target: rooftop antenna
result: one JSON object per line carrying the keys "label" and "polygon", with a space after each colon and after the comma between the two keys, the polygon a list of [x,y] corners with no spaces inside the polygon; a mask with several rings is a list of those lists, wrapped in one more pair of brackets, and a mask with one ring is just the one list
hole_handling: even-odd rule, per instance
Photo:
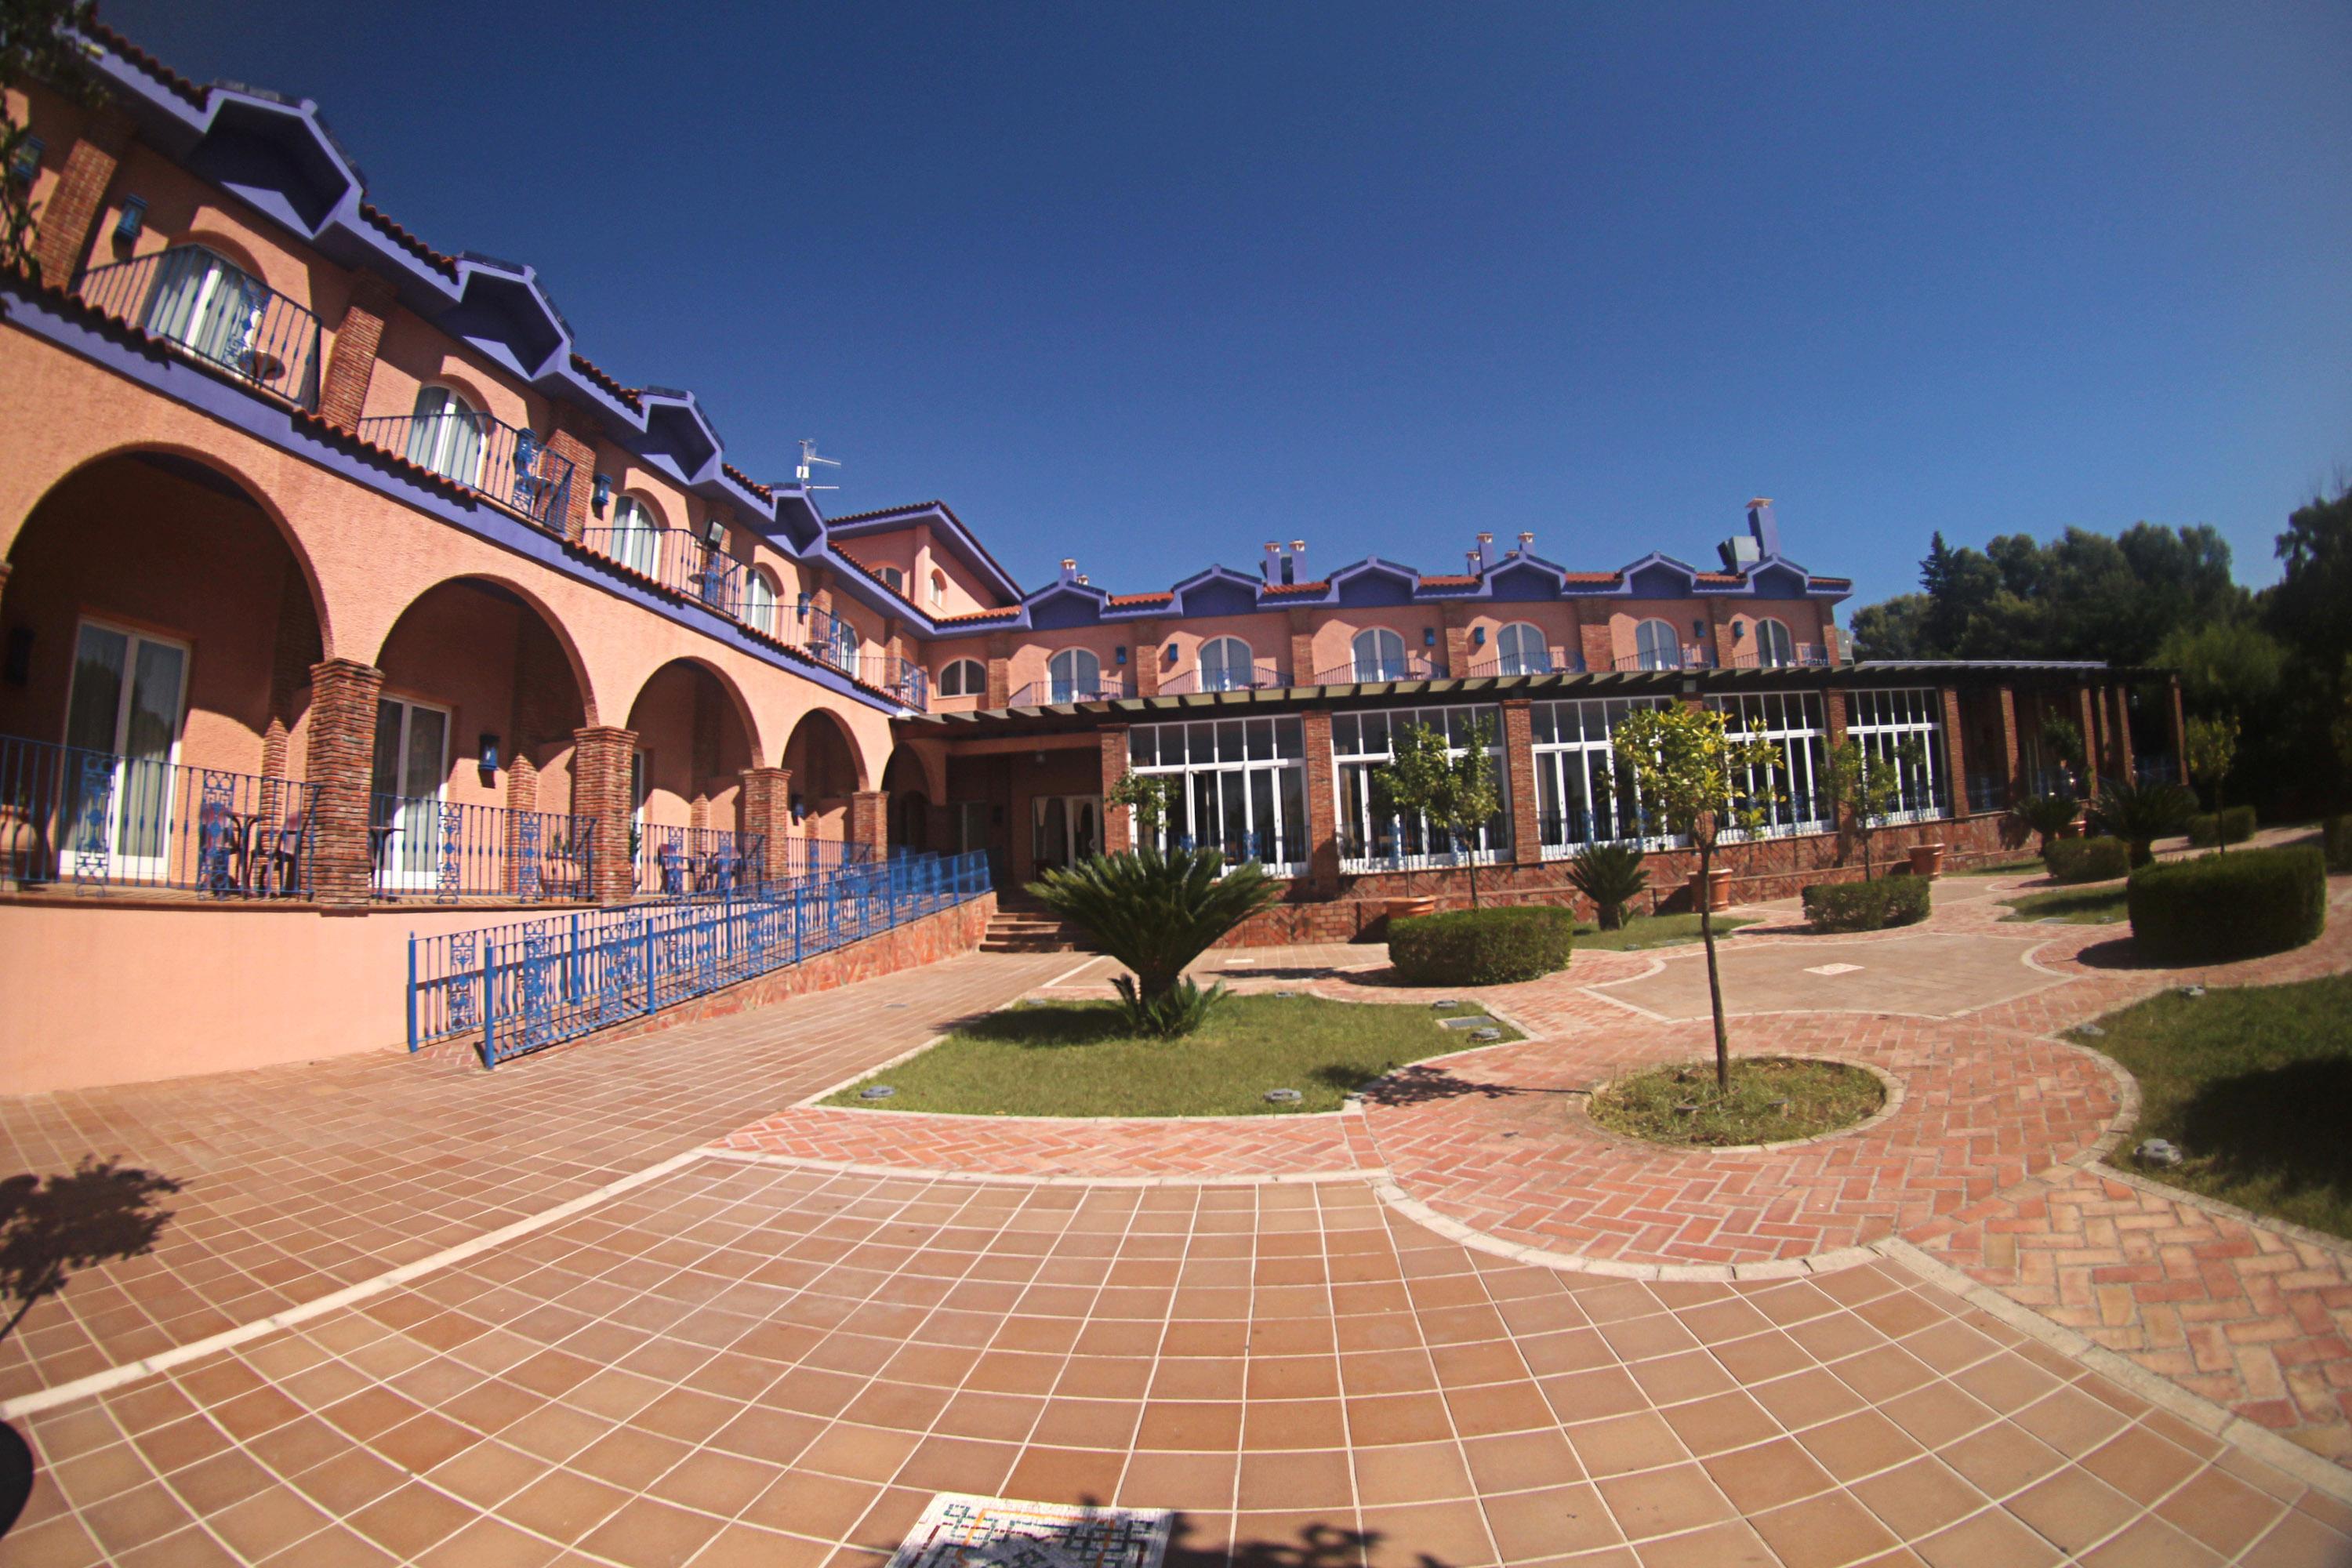
{"label": "rooftop antenna", "polygon": [[800,442],[802,457],[796,470],[796,479],[803,489],[814,490],[837,490],[840,487],[836,485],[810,485],[814,466],[819,465],[835,468],[842,466],[839,460],[821,457],[816,454],[816,440],[803,437]]}

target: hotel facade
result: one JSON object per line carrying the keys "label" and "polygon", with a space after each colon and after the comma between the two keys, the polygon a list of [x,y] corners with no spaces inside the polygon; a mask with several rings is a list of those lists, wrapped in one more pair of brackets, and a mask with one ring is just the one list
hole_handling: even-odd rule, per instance
{"label": "hotel facade", "polygon": [[[1572,902],[1564,864],[1583,844],[1643,837],[1610,787],[1612,725],[1647,704],[1703,704],[1764,729],[1790,756],[1771,820],[1726,854],[1735,898],[1861,874],[1821,788],[1826,748],[1851,733],[1904,774],[1883,846],[1938,842],[1954,862],[2001,848],[2007,805],[2058,771],[2044,726],[2063,718],[2089,739],[2088,778],[2177,769],[2181,718],[2169,675],[2081,664],[1855,663],[1834,616],[1851,584],[1799,564],[1763,500],[1682,545],[1706,565],[1653,550],[1609,571],[1555,563],[1532,532],[1431,543],[1443,573],[1290,539],[1155,593],[1110,593],[1066,559],[1053,581],[1025,589],[941,501],[828,519],[803,480],[759,479],[736,467],[692,392],[626,384],[588,360],[530,266],[437,250],[378,209],[312,104],[186,80],[105,27],[89,33],[91,102],[36,86],[9,99],[35,139],[5,176],[37,206],[35,276],[0,279],[0,955],[19,1001],[3,1090],[149,1078],[397,1045],[415,1036],[412,938],[463,937],[530,914],[752,899],[908,854],[981,856],[999,889],[1134,837],[1130,815],[1105,796],[1130,769],[1172,780],[1170,835],[1260,860],[1286,882],[1284,900],[1238,935],[1244,942],[1375,937],[1391,898],[1484,899]],[[1414,721],[1493,752],[1506,803],[1471,844],[1451,845],[1376,809],[1368,779]],[[1687,900],[1688,848],[1650,839],[1661,899]]]}

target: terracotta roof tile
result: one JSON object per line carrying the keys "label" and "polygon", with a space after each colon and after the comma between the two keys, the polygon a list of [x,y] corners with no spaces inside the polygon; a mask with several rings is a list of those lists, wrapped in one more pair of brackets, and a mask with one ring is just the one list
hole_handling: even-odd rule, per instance
{"label": "terracotta roof tile", "polygon": [[934,509],[944,510],[942,501],[935,500],[929,501],[910,503],[877,509],[825,520],[828,527],[835,527],[899,514]]}
{"label": "terracotta roof tile", "polygon": [[1475,586],[1481,579],[1475,574],[1462,575],[1423,575],[1417,580],[1421,586]]}
{"label": "terracotta roof tile", "polygon": [[362,218],[410,253],[446,276],[454,279],[457,274],[457,264],[454,258],[434,249],[417,237],[371,203],[362,200],[358,209]]}
{"label": "terracotta roof tile", "polygon": [[1328,591],[1329,587],[1328,580],[1317,580],[1307,582],[1268,585],[1264,591],[1269,595],[1285,594],[1320,593]]}
{"label": "terracotta roof tile", "polygon": [[933,617],[935,624],[941,625],[1015,617],[1021,613],[1017,606],[1011,606],[961,613]]}
{"label": "terracotta roof tile", "polygon": [[1152,604],[1165,604],[1172,602],[1174,596],[1171,591],[1134,595],[1108,596],[1107,603],[1111,605],[1124,607]]}
{"label": "terracotta roof tile", "polygon": [[730,463],[722,463],[722,469],[725,474],[743,488],[764,500],[772,499],[773,492],[772,488],[753,479],[746,473]]}
{"label": "terracotta roof tile", "polygon": [[634,411],[642,413],[642,405],[636,390],[625,386],[600,367],[577,352],[570,353],[570,363],[573,370]]}
{"label": "terracotta roof tile", "polygon": [[93,16],[82,23],[82,30],[91,38],[151,77],[193,106],[202,108],[205,101],[205,90],[197,84],[168,68],[154,57]]}

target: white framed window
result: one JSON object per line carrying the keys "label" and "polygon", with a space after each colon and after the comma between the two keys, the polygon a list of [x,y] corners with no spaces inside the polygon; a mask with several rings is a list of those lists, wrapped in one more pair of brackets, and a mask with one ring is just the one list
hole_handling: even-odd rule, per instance
{"label": "white framed window", "polygon": [[[1461,706],[1340,713],[1332,718],[1338,824],[1343,868],[1358,872],[1491,862],[1508,858],[1513,849],[1501,711],[1494,707]],[[1384,815],[1375,803],[1371,774],[1392,759],[1395,737],[1416,723],[1444,733],[1453,756],[1465,755],[1475,726],[1483,720],[1487,731],[1487,750],[1496,773],[1500,808],[1472,837],[1467,848],[1459,850],[1419,816]]]}
{"label": "white framed window", "polygon": [[1547,638],[1543,631],[1533,624],[1510,623],[1501,627],[1496,635],[1497,673],[1506,676],[1549,674],[1552,667]]}
{"label": "white framed window", "polygon": [[1673,624],[1662,619],[1652,618],[1641,622],[1636,628],[1636,652],[1638,668],[1646,670],[1680,668],[1682,662],[1680,639]]}
{"label": "white framed window", "polygon": [[652,509],[638,497],[625,494],[614,500],[611,538],[611,553],[615,561],[644,575],[653,578],[661,552],[664,530]]}
{"label": "white framed window", "polygon": [[[1707,698],[1707,707],[1722,713],[1728,733],[1750,735],[1781,748],[1783,765],[1765,777],[1759,769],[1734,782],[1735,805],[1769,793],[1781,798],[1765,805],[1766,820],[1751,836],[1766,837],[1833,831],[1833,806],[1825,788],[1828,741],[1822,700],[1818,693],[1788,691],[1720,695]],[[1721,836],[1726,842],[1751,837],[1748,830],[1727,825]]]}
{"label": "white framed window", "polygon": [[439,385],[421,386],[415,403],[406,454],[409,460],[465,486],[479,488],[488,418],[452,388]]}
{"label": "white framed window", "polygon": [[1530,723],[1541,842],[1547,858],[1563,858],[1591,843],[1630,842],[1650,848],[1667,848],[1682,841],[1678,836],[1647,833],[1629,793],[1623,788],[1613,746],[1614,732],[1629,714],[1664,705],[1664,698],[1560,700],[1530,704]]}
{"label": "white framed window", "polygon": [[947,580],[943,572],[934,569],[929,576],[929,602],[934,607],[945,605],[947,595]]}
{"label": "white framed window", "polygon": [[[64,773],[66,852],[80,851],[89,827],[97,826],[110,861],[109,875],[141,880],[162,880],[170,857],[173,790],[172,781],[184,707],[189,645],[86,619],[78,626],[74,665],[70,675],[64,742],[85,755],[70,758]],[[96,812],[101,803],[84,799],[85,768],[95,765],[110,772],[102,824],[85,823],[84,812]],[[111,759],[91,763],[89,754]]]}
{"label": "white framed window", "polygon": [[1048,665],[1050,700],[1055,703],[1093,700],[1100,694],[1100,661],[1089,649],[1064,649],[1051,657]]}
{"label": "white framed window", "polygon": [[746,621],[753,629],[772,637],[776,635],[778,602],[776,590],[764,573],[755,569],[746,569],[744,601]]}
{"label": "white framed window", "polygon": [[205,358],[243,372],[253,372],[252,341],[270,293],[262,283],[225,258],[203,246],[187,245],[169,248],[159,261],[142,324],[143,330],[179,343]]}
{"label": "white framed window", "polygon": [[861,647],[860,637],[853,625],[842,617],[828,616],[826,625],[827,628],[826,642],[823,656],[838,668],[852,673],[856,672]]}
{"label": "white framed window", "polygon": [[444,707],[404,699],[379,697],[373,758],[371,825],[375,882],[381,887],[411,889],[433,886],[436,882],[440,856],[440,807],[446,788],[451,712]]}
{"label": "white framed window", "polygon": [[980,661],[967,658],[951,660],[940,670],[937,689],[938,694],[943,697],[961,696],[985,696],[987,689],[987,675],[985,668]]}
{"label": "white framed window", "polygon": [[1215,637],[1202,644],[1199,650],[1199,690],[1209,691],[1247,689],[1254,681],[1254,655],[1248,644],[1236,637]]}
{"label": "white framed window", "polygon": [[1789,627],[1779,619],[1760,618],[1752,623],[1757,664],[1760,667],[1774,668],[1791,666],[1797,663],[1795,644]]}
{"label": "white framed window", "polygon": [[1231,864],[1257,859],[1271,875],[1303,874],[1310,856],[1302,720],[1293,717],[1134,726],[1129,731],[1130,766],[1140,774],[1178,778],[1181,782],[1162,829],[1162,847],[1216,847]]}
{"label": "white framed window", "polygon": [[[1949,814],[1945,781],[1941,692],[1932,688],[1856,690],[1849,693],[1848,733],[1861,744],[1865,768],[1892,767],[1898,772],[1900,783],[1895,801],[1884,820],[1892,824],[1937,818]],[[1906,763],[1898,753],[1908,742],[1918,742],[1918,762]]]}
{"label": "white framed window", "polygon": [[1387,628],[1370,628],[1356,634],[1351,642],[1354,680],[1360,682],[1405,679],[1407,673],[1404,640],[1400,633]]}
{"label": "white framed window", "polygon": [[904,593],[905,575],[898,567],[886,565],[878,568],[877,574],[880,581],[895,592]]}

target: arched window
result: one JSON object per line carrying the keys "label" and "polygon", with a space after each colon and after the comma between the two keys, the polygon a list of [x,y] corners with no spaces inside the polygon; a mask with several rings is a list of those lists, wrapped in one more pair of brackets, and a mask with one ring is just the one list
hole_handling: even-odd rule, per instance
{"label": "arched window", "polygon": [[1100,684],[1100,665],[1097,656],[1087,649],[1066,649],[1053,656],[1049,662],[1051,700],[1056,703],[1093,700],[1098,695]]}
{"label": "arched window", "polygon": [[937,689],[940,696],[985,696],[987,689],[987,676],[985,667],[979,661],[964,658],[951,661],[940,671]]}
{"label": "arched window", "polygon": [[1199,652],[1199,689],[1205,691],[1245,689],[1252,685],[1254,671],[1253,653],[1248,644],[1236,637],[1222,637],[1202,643]]}
{"label": "arched window", "polygon": [[1651,619],[1641,622],[1636,630],[1636,644],[1639,667],[1646,670],[1679,668],[1682,662],[1680,644],[1675,628],[1671,623],[1659,619]]}
{"label": "arched window", "polygon": [[929,602],[934,607],[945,605],[947,589],[947,580],[943,573],[935,569],[929,575]]}
{"label": "arched window", "polygon": [[406,454],[410,460],[463,485],[478,486],[487,417],[470,406],[459,394],[446,386],[425,385],[419,390],[415,405]]}
{"label": "arched window", "polygon": [[1793,639],[1788,626],[1778,619],[1759,619],[1754,623],[1757,664],[1763,667],[1779,667],[1793,665],[1796,661]]}
{"label": "arched window", "polygon": [[835,666],[847,672],[855,673],[860,651],[860,638],[855,627],[847,621],[837,616],[829,617],[829,645],[825,655]]}
{"label": "arched window", "polygon": [[1356,634],[1351,643],[1355,680],[1367,681],[1403,679],[1405,672],[1404,639],[1396,631],[1384,628],[1372,628]]}
{"label": "arched window", "polygon": [[179,343],[210,360],[248,374],[257,374],[250,344],[269,293],[259,281],[215,252],[200,246],[180,246],[168,250],[160,260],[143,322],[144,330]]}
{"label": "arched window", "polygon": [[1546,636],[1541,629],[1529,623],[1513,623],[1501,627],[1497,636],[1498,673],[1507,676],[1549,673],[1551,666]]}
{"label": "arched window", "polygon": [[614,501],[610,549],[613,559],[646,576],[654,575],[660,552],[662,527],[650,508],[637,497],[624,495]]}
{"label": "arched window", "polygon": [[877,569],[877,574],[881,582],[895,592],[903,593],[905,583],[904,574],[898,567],[885,565]]}
{"label": "arched window", "polygon": [[777,595],[774,588],[763,572],[750,569],[746,574],[745,595],[745,620],[754,629],[772,637],[777,629]]}

